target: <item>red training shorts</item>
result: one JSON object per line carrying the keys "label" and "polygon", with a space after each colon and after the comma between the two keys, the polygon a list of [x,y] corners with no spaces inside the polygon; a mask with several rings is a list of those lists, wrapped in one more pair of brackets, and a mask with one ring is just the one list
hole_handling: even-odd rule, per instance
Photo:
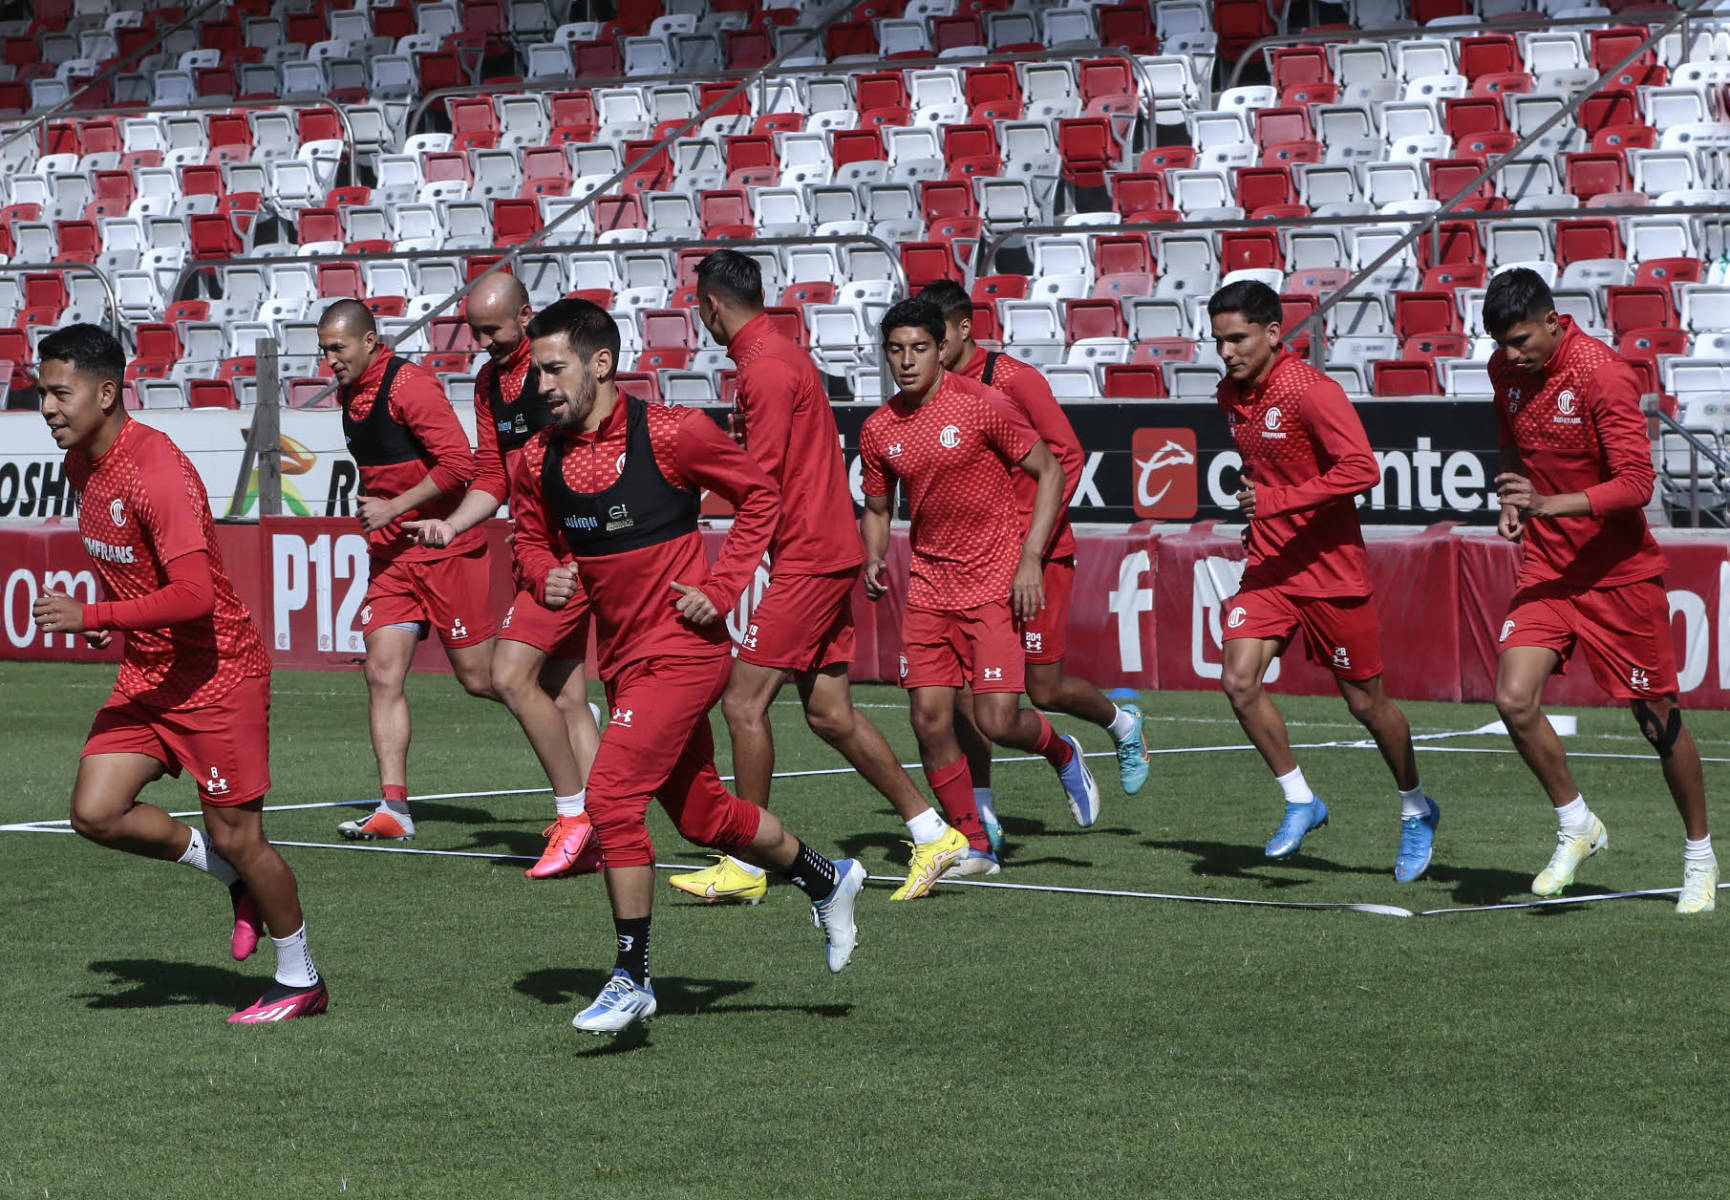
{"label": "red training shorts", "polygon": [[1030,620],[1020,623],[1025,660],[1028,664],[1041,665],[1061,662],[1066,654],[1068,620],[1075,575],[1075,560],[1072,555],[1046,561],[1043,570],[1044,607]]}
{"label": "red training shorts", "polygon": [[437,630],[441,642],[448,648],[458,648],[480,643],[494,635],[487,552],[484,546],[467,553],[429,561],[397,560],[382,565],[371,575],[361,613],[363,638],[380,628],[407,623],[427,623]]}
{"label": "red training shorts", "polygon": [[835,664],[850,665],[854,659],[855,643],[852,596],[861,568],[855,567],[844,571],[817,575],[783,575],[772,571],[770,585],[751,615],[751,622],[738,645],[739,660],[755,665],[801,673],[813,672]]}
{"label": "red training shorts", "polygon": [[975,694],[1023,692],[1025,681],[1025,657],[1007,599],[965,610],[944,612],[910,607],[903,618],[900,684],[905,689],[933,686],[948,687],[970,687]]}
{"label": "red training shorts", "polygon": [[1341,680],[1358,681],[1371,679],[1383,673],[1378,616],[1371,597],[1314,597],[1289,595],[1270,588],[1241,591],[1225,604],[1222,631],[1224,640],[1273,638],[1288,642],[1294,633],[1301,630],[1306,657]]}
{"label": "red training shorts", "polygon": [[270,676],[245,677],[214,704],[182,710],[160,710],[138,702],[116,689],[97,713],[81,755],[142,754],[163,763],[175,778],[186,768],[195,778],[201,802],[215,806],[234,806],[256,800],[270,791],[269,758]]}
{"label": "red training shorts", "polygon": [[714,745],[708,714],[725,689],[733,663],[729,656],[703,659],[647,659],[632,663],[605,685],[612,711],[588,778],[586,804],[607,868],[652,865],[655,856],[644,818],[650,796],[660,801],[681,834],[692,842],[733,854],[746,848],[756,835],[762,810],[726,791],[714,766]]}
{"label": "red training shorts", "polygon": [[1579,588],[1548,581],[1516,592],[1499,636],[1500,652],[1519,646],[1542,646],[1561,656],[1556,673],[1564,673],[1577,642],[1597,683],[1614,698],[1630,700],[1671,695],[1679,691],[1667,593],[1661,579],[1650,579],[1608,588]]}
{"label": "red training shorts", "polygon": [[586,594],[580,590],[564,607],[554,610],[544,605],[532,591],[518,591],[499,628],[499,640],[522,642],[555,659],[581,661],[587,658],[590,638],[591,610]]}

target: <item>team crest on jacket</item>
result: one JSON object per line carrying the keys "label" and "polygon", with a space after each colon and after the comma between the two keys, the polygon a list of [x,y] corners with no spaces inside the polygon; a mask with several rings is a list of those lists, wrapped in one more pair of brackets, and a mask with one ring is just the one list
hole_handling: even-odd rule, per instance
{"label": "team crest on jacket", "polygon": [[126,522],[126,515],[123,503],[120,498],[115,498],[111,503],[109,510],[112,521],[116,527],[123,527]]}
{"label": "team crest on jacket", "polygon": [[952,449],[960,445],[960,431],[956,425],[947,425],[940,431],[939,440],[943,448]]}

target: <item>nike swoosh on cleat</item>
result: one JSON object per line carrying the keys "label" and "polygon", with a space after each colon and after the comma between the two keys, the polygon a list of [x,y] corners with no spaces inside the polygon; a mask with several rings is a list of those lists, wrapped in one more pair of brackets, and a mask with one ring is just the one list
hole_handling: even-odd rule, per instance
{"label": "nike swoosh on cleat", "polygon": [[705,899],[712,900],[728,898],[741,894],[749,889],[745,887],[724,890],[717,890],[714,884],[707,884],[705,892]]}

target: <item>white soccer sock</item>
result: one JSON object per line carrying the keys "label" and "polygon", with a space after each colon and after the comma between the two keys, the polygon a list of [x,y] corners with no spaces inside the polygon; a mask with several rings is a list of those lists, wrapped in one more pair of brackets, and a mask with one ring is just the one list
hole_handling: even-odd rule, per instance
{"label": "white soccer sock", "polygon": [[947,827],[945,820],[936,810],[929,808],[905,823],[915,843],[928,843],[942,837]]}
{"label": "white soccer sock", "polygon": [[557,816],[566,817],[582,815],[585,811],[586,788],[570,796],[555,796]]}
{"label": "white soccer sock", "polygon": [[208,846],[204,836],[199,829],[189,826],[190,838],[187,849],[177,861],[209,874],[225,885],[232,885],[239,877],[233,866]]}
{"label": "white soccer sock", "polygon": [[1282,789],[1286,804],[1307,804],[1313,802],[1314,796],[1306,781],[1300,768],[1295,768],[1289,773],[1282,776],[1276,776],[1276,781]]}
{"label": "white soccer sock", "polygon": [[996,823],[998,819],[995,809],[993,789],[989,787],[981,788],[972,789],[977,815],[982,823]]}
{"label": "white soccer sock", "polygon": [[1684,839],[1684,858],[1686,863],[1715,863],[1715,855],[1712,847],[1710,834],[1698,840]]}
{"label": "white soccer sock", "polygon": [[1121,707],[1115,707],[1114,716],[1108,726],[1108,731],[1115,742],[1120,744],[1135,734],[1140,726],[1140,722],[1134,714],[1125,712]]}
{"label": "white soccer sock", "polygon": [[1405,819],[1426,817],[1429,812],[1429,804],[1421,784],[1408,791],[1403,790],[1399,792],[1401,803],[1401,818]]}
{"label": "white soccer sock", "polygon": [[1562,831],[1572,836],[1587,836],[1591,833],[1595,818],[1581,795],[1577,794],[1574,800],[1563,806],[1557,807],[1555,811]]}
{"label": "white soccer sock", "polygon": [[303,921],[302,926],[292,934],[284,938],[271,937],[276,957],[275,981],[286,987],[297,988],[309,988],[318,982],[319,976],[313,964],[307,944],[306,927]]}
{"label": "white soccer sock", "polygon": [[764,869],[755,865],[745,862],[733,856],[728,856],[728,860],[741,870],[754,877],[763,877],[766,873]]}

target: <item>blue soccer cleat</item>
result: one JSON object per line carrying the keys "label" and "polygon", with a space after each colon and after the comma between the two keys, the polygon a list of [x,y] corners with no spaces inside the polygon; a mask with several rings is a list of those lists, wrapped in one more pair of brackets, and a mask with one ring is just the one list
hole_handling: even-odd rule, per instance
{"label": "blue soccer cleat", "polygon": [[1149,774],[1149,761],[1143,733],[1143,714],[1138,705],[1131,703],[1120,706],[1122,711],[1133,716],[1136,727],[1131,735],[1116,745],[1116,754],[1122,789],[1126,794],[1134,795],[1142,788]]}
{"label": "blue soccer cleat", "polygon": [[1073,752],[1069,763],[1057,771],[1076,824],[1084,828],[1092,826],[1098,818],[1100,806],[1100,791],[1085,761],[1082,746],[1074,736],[1064,735],[1061,739],[1070,746]]}
{"label": "blue soccer cleat", "polygon": [[1319,797],[1312,794],[1312,801],[1308,804],[1287,803],[1281,823],[1274,836],[1265,846],[1266,857],[1275,859],[1287,857],[1298,850],[1306,834],[1312,830],[1326,824],[1328,820],[1328,810]]}
{"label": "blue soccer cleat", "polygon": [[1431,862],[1434,840],[1440,817],[1439,805],[1426,796],[1428,812],[1427,816],[1404,818],[1401,824],[1401,834],[1394,872],[1396,880],[1400,882],[1413,882],[1424,874]]}
{"label": "blue soccer cleat", "polygon": [[656,1014],[657,1004],[652,988],[648,983],[638,985],[625,970],[616,969],[594,1001],[574,1017],[572,1023],[577,1029],[594,1034],[618,1034],[633,1025],[647,1021]]}
{"label": "blue soccer cleat", "polygon": [[866,871],[856,859],[838,859],[833,862],[839,879],[829,897],[812,905],[813,922],[826,934],[825,960],[829,970],[838,973],[848,964],[857,944],[858,934],[854,916],[856,900],[866,881]]}

